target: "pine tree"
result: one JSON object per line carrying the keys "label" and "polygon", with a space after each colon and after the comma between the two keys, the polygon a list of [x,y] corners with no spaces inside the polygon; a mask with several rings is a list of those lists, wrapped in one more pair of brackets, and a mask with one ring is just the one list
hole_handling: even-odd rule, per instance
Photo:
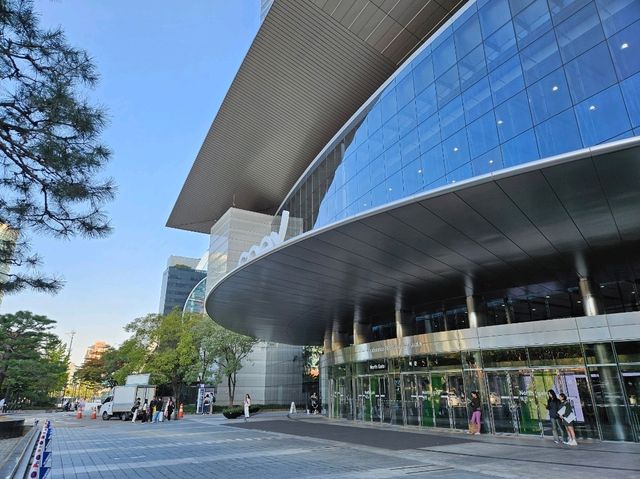
{"label": "pine tree", "polygon": [[0,224],[13,233],[0,236],[0,292],[15,292],[26,287],[53,292],[61,288],[61,280],[36,271],[41,259],[30,249],[30,235],[35,232],[61,238],[78,236],[100,237],[110,233],[109,221],[102,208],[113,197],[115,188],[112,181],[101,176],[101,170],[110,158],[110,151],[99,140],[106,121],[104,109],[92,105],[85,97],[88,89],[94,86],[98,78],[94,65],[85,51],[71,47],[60,29],[46,30],[40,27],[31,0],[0,0],[0,161],[2,169],[0,176]]}

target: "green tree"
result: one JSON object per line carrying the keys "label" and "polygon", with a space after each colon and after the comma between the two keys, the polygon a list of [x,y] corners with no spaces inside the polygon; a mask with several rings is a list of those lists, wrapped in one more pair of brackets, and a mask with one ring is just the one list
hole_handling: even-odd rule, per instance
{"label": "green tree", "polygon": [[50,332],[56,322],[44,316],[33,314],[27,311],[20,311],[16,313],[0,315],[0,395],[34,403],[45,403],[49,394],[56,393],[60,391],[64,385],[68,367],[64,346],[57,336]]}
{"label": "green tree", "polygon": [[76,380],[96,386],[104,386],[111,385],[111,376],[112,372],[107,369],[106,355],[113,352],[115,350],[109,345],[102,356],[88,358],[74,374]]}
{"label": "green tree", "polygon": [[0,160],[3,170],[0,179],[0,224],[5,225],[15,234],[0,237],[0,264],[11,266],[11,270],[0,275],[0,292],[15,292],[27,287],[45,291],[56,291],[62,286],[59,279],[43,275],[34,269],[41,259],[30,251],[29,232],[38,232],[66,239],[78,235],[100,237],[109,233],[110,227],[102,206],[115,195],[112,180],[101,177],[101,170],[109,160],[110,151],[98,140],[105,125],[105,114],[103,110],[90,104],[85,98],[87,89],[94,86],[98,78],[94,65],[86,52],[69,46],[61,29],[47,30],[40,28],[31,0],[0,0]]}
{"label": "green tree", "polygon": [[197,342],[200,351],[205,351],[205,355],[201,354],[201,360],[204,356],[213,364],[218,366],[217,375],[221,378],[226,378],[229,394],[229,406],[233,406],[237,378],[237,374],[243,366],[243,362],[252,351],[258,341],[254,338],[236,333],[226,329],[205,317],[205,320],[210,322],[210,327],[206,329],[208,332],[206,336],[199,339]]}
{"label": "green tree", "polygon": [[137,343],[138,347],[145,350],[146,354],[141,372],[151,372],[151,380],[158,384],[166,383],[170,384],[175,398],[179,400],[193,366],[198,360],[197,352],[193,340],[192,330],[193,324],[201,318],[196,315],[183,315],[177,308],[166,315],[151,314],[130,323],[124,329],[133,333],[132,339]]}
{"label": "green tree", "polygon": [[134,338],[129,338],[122,343],[118,348],[106,352],[103,357],[107,376],[107,382],[111,385],[120,385],[124,384],[128,375],[143,372],[147,356],[147,352],[143,346]]}

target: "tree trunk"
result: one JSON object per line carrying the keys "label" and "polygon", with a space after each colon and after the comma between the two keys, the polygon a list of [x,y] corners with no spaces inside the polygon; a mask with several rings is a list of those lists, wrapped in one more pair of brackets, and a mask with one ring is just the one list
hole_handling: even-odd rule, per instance
{"label": "tree trunk", "polygon": [[233,407],[233,403],[234,391],[232,390],[231,375],[230,373],[228,376],[228,391],[229,407]]}

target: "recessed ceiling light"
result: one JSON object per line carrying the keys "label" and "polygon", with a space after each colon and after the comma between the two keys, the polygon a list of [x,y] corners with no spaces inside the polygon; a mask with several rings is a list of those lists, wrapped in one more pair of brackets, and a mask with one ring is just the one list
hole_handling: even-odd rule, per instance
{"label": "recessed ceiling light", "polygon": [[503,120],[498,120],[497,123],[499,125],[503,124]]}
{"label": "recessed ceiling light", "polygon": [[450,181],[453,183],[454,183],[457,181],[455,180]]}
{"label": "recessed ceiling light", "polygon": [[392,188],[390,187],[389,186],[388,191],[392,191]]}
{"label": "recessed ceiling light", "polygon": [[417,173],[421,174],[422,173],[422,169],[418,169],[417,172]]}
{"label": "recessed ceiling light", "polygon": [[536,311],[536,308],[532,308],[532,311]]}
{"label": "recessed ceiling light", "polygon": [[559,87],[556,85],[555,84],[552,88],[552,92],[553,91],[555,92],[559,90]]}
{"label": "recessed ceiling light", "polygon": [[493,164],[494,160],[489,160],[489,164]]}
{"label": "recessed ceiling light", "polygon": [[578,300],[577,303],[580,304],[581,302],[581,300]]}
{"label": "recessed ceiling light", "polygon": [[590,105],[589,108],[590,111],[592,111],[596,110],[597,107],[594,105]]}
{"label": "recessed ceiling light", "polygon": [[459,151],[459,148],[458,147],[454,147],[453,150],[455,152]]}
{"label": "recessed ceiling light", "polygon": [[629,47],[629,44],[625,42],[626,43],[623,43],[620,47],[621,49],[625,49]]}

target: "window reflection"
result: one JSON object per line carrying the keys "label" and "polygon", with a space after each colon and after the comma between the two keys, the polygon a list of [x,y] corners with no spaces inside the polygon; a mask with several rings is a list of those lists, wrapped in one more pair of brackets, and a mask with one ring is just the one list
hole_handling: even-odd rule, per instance
{"label": "window reflection", "polygon": [[409,63],[400,67],[399,73],[379,96],[373,99],[356,121],[325,155],[317,161],[312,170],[285,202],[286,208],[295,217],[303,218],[305,231],[415,193],[530,161],[633,135],[633,128],[640,128],[640,7],[635,0],[605,0],[570,2],[538,0],[524,2],[504,0],[492,0],[488,2],[470,3],[451,26],[436,34]]}

